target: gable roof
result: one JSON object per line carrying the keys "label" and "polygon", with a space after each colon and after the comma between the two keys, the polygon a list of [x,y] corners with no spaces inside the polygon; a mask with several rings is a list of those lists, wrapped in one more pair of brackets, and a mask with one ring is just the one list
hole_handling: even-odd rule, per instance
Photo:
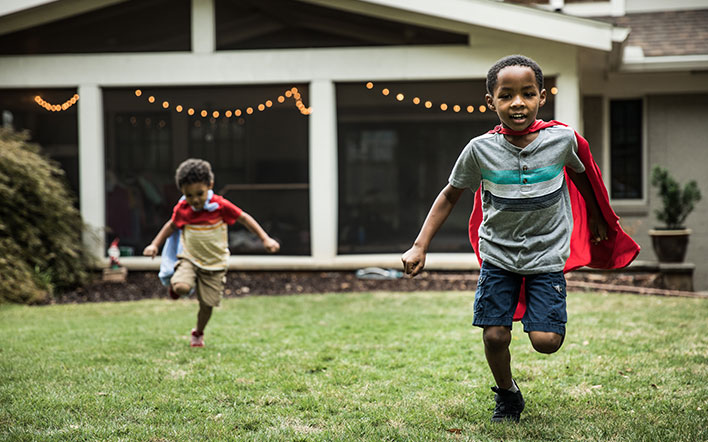
{"label": "gable roof", "polygon": [[[613,42],[622,41],[624,35],[610,23],[574,17],[517,5],[490,0],[437,0],[433,2],[429,0],[297,0],[323,6],[372,15],[390,19],[404,19],[413,16],[422,16],[438,20],[443,24],[447,23],[452,27],[480,27],[512,34],[542,39],[604,51],[612,51]],[[25,2],[18,0],[11,0],[0,3],[0,35],[16,31],[88,11],[108,5],[119,3],[124,0],[29,0]],[[21,7],[23,3],[30,8]]]}

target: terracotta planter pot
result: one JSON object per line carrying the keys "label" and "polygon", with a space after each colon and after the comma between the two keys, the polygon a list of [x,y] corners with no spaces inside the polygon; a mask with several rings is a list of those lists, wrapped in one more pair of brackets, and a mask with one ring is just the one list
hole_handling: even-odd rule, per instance
{"label": "terracotta planter pot", "polygon": [[689,229],[671,230],[653,229],[648,232],[652,238],[652,244],[656,255],[659,262],[668,263],[679,263],[683,262],[685,258],[690,235],[692,231]]}

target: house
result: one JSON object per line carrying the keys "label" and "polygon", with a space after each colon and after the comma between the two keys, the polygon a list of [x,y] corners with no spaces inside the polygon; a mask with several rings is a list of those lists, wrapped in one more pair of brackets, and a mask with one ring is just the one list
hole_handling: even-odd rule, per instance
{"label": "house", "polygon": [[[138,255],[168,217],[179,194],[174,185],[174,168],[186,157],[203,157],[212,163],[216,176],[215,189],[256,217],[284,245],[279,256],[263,256],[247,231],[230,231],[231,267],[243,269],[351,269],[372,265],[399,267],[401,252],[409,248],[437,192],[445,184],[451,166],[467,140],[491,128],[498,120],[484,105],[484,81],[488,67],[505,54],[522,53],[536,59],[544,69],[549,99],[539,117],[565,121],[587,137],[624,227],[643,247],[639,260],[655,261],[647,231],[653,227],[657,199],[646,179],[652,164],[667,166],[681,181],[700,178],[702,165],[708,163],[708,150],[694,129],[702,126],[702,107],[708,97],[708,1],[690,0],[626,0],[596,1],[387,0],[5,0],[0,7],[0,107],[3,124],[30,130],[34,139],[64,168],[90,230],[85,237],[96,254],[104,257],[107,242],[118,236],[126,267],[155,270],[157,262]],[[467,219],[473,203],[469,191],[434,241],[427,265],[432,269],[473,269],[478,267],[466,238]],[[708,214],[708,205],[702,203],[688,221],[693,232],[687,260],[696,265],[695,285],[708,290],[708,226],[698,221]],[[708,196],[705,179],[699,185]]]}

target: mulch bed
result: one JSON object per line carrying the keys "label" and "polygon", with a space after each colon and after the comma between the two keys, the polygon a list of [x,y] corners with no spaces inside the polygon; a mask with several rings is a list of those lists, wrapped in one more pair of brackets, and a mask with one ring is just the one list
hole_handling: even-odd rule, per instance
{"label": "mulch bed", "polygon": [[[417,291],[474,291],[477,285],[478,272],[424,272],[415,278],[406,278],[382,280],[357,278],[354,272],[275,271],[251,272],[232,271],[228,273],[224,296],[228,298],[258,295],[291,295],[303,293],[340,293],[374,291],[412,292]],[[128,273],[126,282],[103,282],[97,273],[94,282],[85,287],[69,292],[55,295],[51,303],[71,303],[121,301],[131,301],[155,298],[167,298],[167,289],[160,284],[156,272],[141,272],[137,271]],[[606,292],[626,292],[642,294],[685,296],[691,296],[692,292],[678,292],[662,290],[655,274],[649,273],[589,272],[577,271],[566,275],[570,289]]]}

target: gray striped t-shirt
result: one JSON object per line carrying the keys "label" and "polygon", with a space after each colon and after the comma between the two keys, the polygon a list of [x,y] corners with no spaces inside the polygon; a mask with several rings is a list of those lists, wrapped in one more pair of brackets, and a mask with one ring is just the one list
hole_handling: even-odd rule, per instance
{"label": "gray striped t-shirt", "polygon": [[529,274],[562,271],[570,252],[570,241],[573,225],[572,211],[564,171],[565,165],[577,172],[585,172],[585,167],[577,155],[578,145],[573,129],[563,126],[553,126],[540,131],[538,137],[522,150],[507,141],[502,134],[485,134],[471,140],[461,153],[450,175],[449,183],[456,188],[470,188],[475,192],[481,183],[483,218],[479,231],[479,251],[482,259],[504,269],[521,274]]}

